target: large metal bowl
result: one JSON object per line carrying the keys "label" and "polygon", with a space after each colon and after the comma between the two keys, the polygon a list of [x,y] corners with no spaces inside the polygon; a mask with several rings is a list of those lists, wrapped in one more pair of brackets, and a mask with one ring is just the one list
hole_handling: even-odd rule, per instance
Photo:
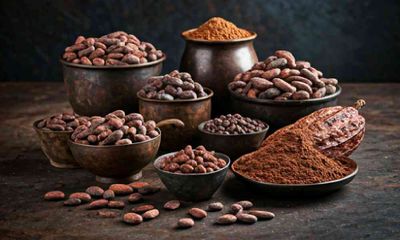
{"label": "large metal bowl", "polygon": [[282,101],[262,99],[253,99],[238,94],[229,89],[231,96],[231,102],[233,111],[249,117],[259,119],[269,123],[271,127],[275,129],[294,123],[299,119],[315,111],[327,107],[337,105],[337,98],[341,92],[341,87],[337,85],[337,91],[333,94],[318,99],[298,100],[290,100]]}
{"label": "large metal bowl", "polygon": [[41,148],[43,152],[49,160],[51,165],[58,168],[80,168],[79,164],[75,161],[69,148],[67,143],[73,131],[58,131],[44,130],[37,127],[37,125],[42,119],[33,122],[33,127],[39,137]]}
{"label": "large metal bowl", "polygon": [[264,139],[269,128],[266,124],[266,128],[260,131],[252,133],[231,135],[221,134],[208,132],[203,129],[206,121],[201,123],[198,127],[200,134],[200,144],[205,146],[208,149],[212,149],[216,151],[221,152],[228,155],[231,159],[235,159],[245,154],[256,150],[261,144]]}
{"label": "large metal bowl", "polygon": [[157,171],[157,173],[163,183],[171,193],[175,195],[180,200],[193,202],[204,201],[210,199],[217,190],[220,187],[224,180],[229,168],[230,161],[229,157],[224,154],[220,153],[216,153],[216,156],[225,160],[227,164],[226,166],[216,171],[202,174],[194,173],[190,174],[186,174],[174,173],[162,170],[160,168],[161,161],[165,158],[176,153],[177,152],[173,152],[161,156],[157,158],[154,162],[154,166]]}
{"label": "large metal bowl", "polygon": [[137,99],[136,94],[146,83],[149,77],[158,75],[161,73],[163,62],[166,58],[164,57],[155,61],[142,64],[123,66],[90,66],[79,64],[74,64],[61,60],[65,85],[70,103],[75,112],[81,115],[89,116],[100,115],[104,115],[117,109],[122,109],[128,112],[137,112]]}
{"label": "large metal bowl", "polygon": [[161,138],[161,132],[159,128],[156,128],[160,135],[147,141],[123,145],[98,146],[94,145],[87,145],[76,143],[70,140],[68,141],[72,154],[77,162],[83,167],[96,175],[96,180],[103,183],[126,182],[131,182],[140,178],[141,178],[142,174],[141,170],[154,159],[159,149]]}
{"label": "large metal bowl", "polygon": [[204,121],[210,119],[211,115],[211,99],[213,96],[213,91],[205,87],[204,89],[208,96],[195,99],[179,99],[171,101],[151,99],[149,99],[138,96],[139,100],[139,111],[145,119],[154,119],[156,122],[164,119],[175,118],[182,120],[185,126],[182,128],[176,128],[175,126],[171,125],[160,127],[163,133],[163,140],[161,144],[161,149],[169,152],[178,150],[190,143],[195,146],[197,134],[197,126]]}

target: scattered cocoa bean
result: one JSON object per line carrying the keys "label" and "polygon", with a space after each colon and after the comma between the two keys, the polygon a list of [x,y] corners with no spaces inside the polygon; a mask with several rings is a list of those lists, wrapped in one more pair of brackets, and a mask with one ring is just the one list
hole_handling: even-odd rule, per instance
{"label": "scattered cocoa bean", "polygon": [[113,199],[115,198],[115,194],[113,190],[106,190],[105,192],[104,190],[103,198],[108,200]]}
{"label": "scattered cocoa bean", "polygon": [[245,223],[250,224],[256,223],[258,219],[257,218],[256,216],[250,214],[239,212],[236,216],[238,221]]}
{"label": "scattered cocoa bean", "polygon": [[151,210],[155,208],[153,205],[149,204],[144,204],[146,205],[142,205],[132,208],[132,210],[130,211],[137,213],[143,213],[147,211]]}
{"label": "scattered cocoa bean", "polygon": [[147,185],[145,186],[144,186],[138,189],[138,193],[142,194],[143,195],[148,195],[156,193],[160,191],[161,189],[161,188],[157,186]]}
{"label": "scattered cocoa bean", "polygon": [[125,203],[122,201],[109,201],[108,203],[108,207],[111,208],[123,209],[125,207]]}
{"label": "scattered cocoa bean", "polygon": [[275,217],[275,214],[271,212],[258,210],[250,210],[248,213],[252,215],[257,217],[258,220],[271,219]]}
{"label": "scattered cocoa bean", "polygon": [[231,212],[235,214],[239,213],[243,211],[243,207],[240,205],[236,203],[234,204],[232,204],[231,207]]}
{"label": "scattered cocoa bean", "polygon": [[206,217],[207,217],[207,212],[199,208],[191,208],[188,212],[191,216],[197,219],[202,219]]}
{"label": "scattered cocoa bean", "polygon": [[193,227],[195,223],[194,223],[193,219],[189,218],[181,218],[180,220],[179,218],[178,225],[177,223],[178,228],[189,228]]}
{"label": "scattered cocoa bean", "polygon": [[71,198],[67,199],[66,201],[64,201],[63,205],[66,206],[77,206],[81,204],[82,203],[81,199],[75,198]]}
{"label": "scattered cocoa bean", "polygon": [[219,211],[223,209],[224,205],[220,202],[212,202],[214,203],[210,203],[208,206],[208,209],[206,210],[211,211]]}
{"label": "scattered cocoa bean", "polygon": [[164,205],[164,209],[171,210],[175,210],[179,208],[180,206],[180,201],[178,200],[171,200],[167,202]]}
{"label": "scattered cocoa bean", "polygon": [[93,197],[102,197],[104,193],[104,191],[101,187],[95,186],[91,186],[86,189],[86,193],[87,193]]}
{"label": "scattered cocoa bean", "polygon": [[137,225],[143,222],[143,219],[141,215],[134,213],[126,213],[123,217],[123,221],[128,224],[135,225]]}
{"label": "scattered cocoa bean", "polygon": [[237,204],[238,204],[245,210],[249,209],[253,207],[253,203],[249,201],[245,200],[243,200],[236,203]]}
{"label": "scattered cocoa bean", "polygon": [[148,220],[150,220],[156,218],[158,215],[159,217],[159,210],[155,209],[151,209],[153,210],[149,210],[143,213],[142,215],[143,219]]}
{"label": "scattered cocoa bean", "polygon": [[89,202],[91,200],[91,196],[88,194],[84,192],[75,192],[77,193],[73,193],[69,195],[69,198],[76,198],[80,199],[83,202]]}
{"label": "scattered cocoa bean", "polygon": [[65,198],[65,194],[61,191],[49,191],[51,192],[47,192],[44,196],[44,199],[50,201],[54,201],[63,200]]}
{"label": "scattered cocoa bean", "polygon": [[128,200],[129,202],[134,203],[141,201],[143,199],[143,195],[139,193],[133,193],[129,195]]}
{"label": "scattered cocoa bean", "polygon": [[109,190],[112,190],[115,194],[116,195],[127,195],[133,192],[133,190],[129,185],[123,184],[112,184],[109,188]]}
{"label": "scattered cocoa bean", "polygon": [[229,214],[225,214],[221,216],[217,218],[217,219],[216,223],[222,225],[227,225],[235,223],[237,221],[237,217],[235,215]]}
{"label": "scattered cocoa bean", "polygon": [[87,206],[87,208],[88,210],[104,208],[108,206],[109,201],[105,199],[101,199],[93,201]]}

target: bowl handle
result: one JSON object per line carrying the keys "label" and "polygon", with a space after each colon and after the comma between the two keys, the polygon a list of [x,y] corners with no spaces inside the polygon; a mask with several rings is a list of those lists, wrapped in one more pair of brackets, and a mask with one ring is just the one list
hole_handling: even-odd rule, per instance
{"label": "bowl handle", "polygon": [[168,125],[175,125],[173,126],[177,127],[181,128],[185,126],[184,122],[179,119],[166,119],[161,121],[156,124],[157,127],[162,127]]}

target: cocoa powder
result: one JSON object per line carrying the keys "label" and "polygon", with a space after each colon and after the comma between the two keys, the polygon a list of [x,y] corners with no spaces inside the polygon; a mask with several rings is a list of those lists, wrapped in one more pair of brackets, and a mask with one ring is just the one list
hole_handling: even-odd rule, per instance
{"label": "cocoa powder", "polygon": [[194,39],[211,40],[225,40],[238,39],[250,37],[252,33],[244,29],[239,28],[234,24],[222,18],[218,17],[213,17],[193,31],[184,32],[183,35],[186,37]]}

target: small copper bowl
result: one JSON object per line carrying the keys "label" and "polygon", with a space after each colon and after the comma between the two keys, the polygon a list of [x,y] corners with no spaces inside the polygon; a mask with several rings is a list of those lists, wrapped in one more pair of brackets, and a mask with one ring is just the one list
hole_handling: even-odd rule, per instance
{"label": "small copper bowl", "polygon": [[39,137],[41,148],[43,152],[49,160],[51,165],[58,168],[80,168],[79,164],[75,161],[69,148],[67,143],[73,131],[58,131],[46,130],[38,128],[37,124],[44,119],[34,121],[33,127]]}
{"label": "small copper bowl", "polygon": [[212,149],[218,152],[228,155],[231,159],[235,159],[245,154],[256,150],[260,146],[266,135],[269,127],[266,123],[266,128],[260,131],[252,133],[231,135],[221,134],[208,132],[203,129],[206,121],[199,124],[198,129],[200,133],[200,144],[204,145],[208,149]]}
{"label": "small copper bowl", "polygon": [[177,118],[184,122],[184,128],[177,128],[172,125],[160,127],[163,134],[163,140],[161,144],[161,150],[174,151],[184,148],[189,143],[195,146],[197,134],[197,126],[204,121],[210,119],[211,115],[211,99],[213,96],[213,91],[205,87],[204,89],[208,96],[195,99],[179,99],[171,101],[151,99],[144,98],[138,95],[139,103],[139,113],[142,114],[145,119],[154,119],[156,122],[164,119],[173,118]]}

